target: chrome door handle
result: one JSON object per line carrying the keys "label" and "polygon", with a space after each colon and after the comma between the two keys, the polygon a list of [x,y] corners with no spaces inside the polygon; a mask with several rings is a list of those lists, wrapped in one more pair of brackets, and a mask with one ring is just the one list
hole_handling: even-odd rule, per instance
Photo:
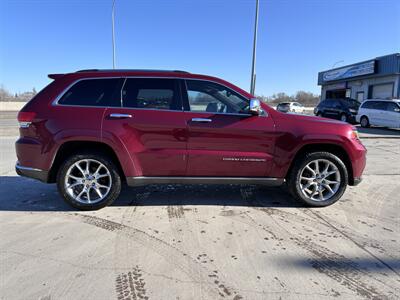
{"label": "chrome door handle", "polygon": [[132,115],[128,114],[113,113],[108,116],[111,118],[132,118]]}
{"label": "chrome door handle", "polygon": [[208,123],[213,121],[211,119],[203,118],[192,118],[191,121],[193,122]]}

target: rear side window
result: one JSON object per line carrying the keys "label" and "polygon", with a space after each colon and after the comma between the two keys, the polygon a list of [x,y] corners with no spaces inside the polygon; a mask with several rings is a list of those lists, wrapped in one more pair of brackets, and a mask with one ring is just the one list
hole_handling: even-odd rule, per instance
{"label": "rear side window", "polygon": [[362,107],[364,109],[373,109],[373,103],[372,101],[368,101],[364,103],[363,102]]}
{"label": "rear side window", "polygon": [[142,78],[128,78],[125,83],[122,92],[123,106],[125,107],[147,109],[172,110],[181,110],[182,108],[177,80],[173,79]]}
{"label": "rear side window", "polygon": [[58,102],[59,104],[70,105],[95,106],[114,107],[121,107],[121,93],[120,93],[123,81],[124,79],[116,78],[114,79],[90,79],[82,80],[73,85],[61,98]]}
{"label": "rear side window", "polygon": [[373,107],[373,109],[382,110],[386,110],[387,104],[386,102],[380,101],[375,101]]}
{"label": "rear side window", "polygon": [[389,102],[387,102],[386,109],[388,111],[393,112],[397,111],[395,110],[400,108],[399,107],[397,104]]}

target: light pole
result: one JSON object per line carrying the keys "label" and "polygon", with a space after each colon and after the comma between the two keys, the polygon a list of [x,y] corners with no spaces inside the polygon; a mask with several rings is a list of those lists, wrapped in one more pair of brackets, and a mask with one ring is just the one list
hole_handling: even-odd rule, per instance
{"label": "light pole", "polygon": [[113,58],[113,69],[115,69],[115,35],[114,26],[115,28],[114,22],[115,16],[114,18],[115,12],[114,14],[115,6],[115,0],[113,0],[112,5],[112,42]]}
{"label": "light pole", "polygon": [[256,59],[256,49],[257,41],[258,21],[258,16],[259,4],[259,0],[256,0],[256,10],[255,21],[254,30],[253,49],[252,65],[251,76],[251,81],[250,92],[253,96],[254,95],[255,89],[256,73],[255,69]]}
{"label": "light pole", "polygon": [[345,60],[340,60],[336,62],[332,65],[332,70],[337,64],[345,62],[343,61]]}

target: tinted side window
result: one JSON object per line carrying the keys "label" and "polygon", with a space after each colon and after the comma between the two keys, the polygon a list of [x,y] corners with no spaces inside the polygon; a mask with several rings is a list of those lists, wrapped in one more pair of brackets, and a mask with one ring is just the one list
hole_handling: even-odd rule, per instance
{"label": "tinted side window", "polygon": [[364,102],[362,105],[362,108],[367,109],[372,109],[373,107],[373,102],[371,101],[366,101],[368,102]]}
{"label": "tinted side window", "polygon": [[148,109],[173,110],[182,110],[177,80],[171,79],[145,78],[128,78],[125,83],[122,92],[123,106],[126,107]]}
{"label": "tinted side window", "polygon": [[386,110],[391,112],[395,112],[395,109],[398,109],[399,107],[397,104],[389,102],[387,102],[386,109]]}
{"label": "tinted side window", "polygon": [[325,101],[320,102],[318,105],[319,108],[323,108],[327,107],[328,101],[325,100]]}
{"label": "tinted side window", "polygon": [[197,80],[186,80],[188,98],[190,107],[190,111],[199,112],[224,113],[247,113],[248,109],[248,100],[237,93],[228,88],[213,82]]}
{"label": "tinted side window", "polygon": [[122,85],[123,79],[116,78],[114,79],[88,79],[82,80],[73,85],[62,97],[58,102],[60,104],[73,105],[96,106],[102,106],[117,107],[121,106],[120,91]]}
{"label": "tinted side window", "polygon": [[385,102],[377,101],[375,102],[374,103],[374,109],[381,110],[386,110],[387,103]]}

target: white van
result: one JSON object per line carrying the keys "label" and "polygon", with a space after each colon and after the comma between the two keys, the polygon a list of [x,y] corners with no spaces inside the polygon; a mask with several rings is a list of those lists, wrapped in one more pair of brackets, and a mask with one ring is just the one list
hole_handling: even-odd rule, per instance
{"label": "white van", "polygon": [[371,125],[376,126],[380,126],[394,128],[400,128],[400,100],[398,99],[389,100],[375,99],[370,99],[363,102],[359,108],[358,113],[356,117],[356,121],[360,123],[362,127],[368,127]]}

